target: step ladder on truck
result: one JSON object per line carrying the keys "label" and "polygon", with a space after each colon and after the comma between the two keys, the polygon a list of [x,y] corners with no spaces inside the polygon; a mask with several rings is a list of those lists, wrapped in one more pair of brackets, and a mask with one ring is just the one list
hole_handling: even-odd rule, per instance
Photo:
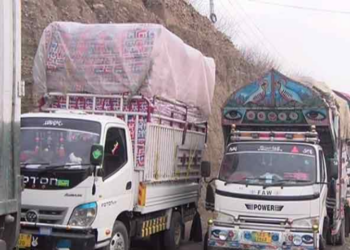
{"label": "step ladder on truck", "polygon": [[[58,22],[48,26],[40,43],[34,65],[35,93],[40,101],[40,112],[22,115],[21,124],[22,139],[21,158],[25,187],[22,200],[21,249],[129,249],[130,243],[136,239],[151,238],[156,247],[163,249],[177,249],[184,236],[185,223],[197,218],[196,225],[200,219],[197,209],[202,182],[200,178],[210,176],[210,163],[203,161],[207,132],[207,118],[209,114],[215,81],[215,65],[213,60],[205,57],[198,51],[183,43],[180,39],[160,25],[148,24],[83,24]],[[192,227],[198,234],[194,240],[201,240],[201,226]]]}
{"label": "step ladder on truck", "polygon": [[225,150],[219,176],[212,180],[207,190],[206,204],[208,209],[216,212],[214,218],[209,220],[209,228],[205,238],[205,249],[215,250],[220,249],[274,248],[279,249],[326,249],[326,244],[343,245],[348,232],[346,191],[348,158],[347,153],[347,143],[350,136],[350,131],[348,127],[349,113],[348,105],[341,99],[337,98],[327,86],[317,83],[296,81],[287,77],[275,70],[271,70],[258,80],[248,84],[236,91],[229,97],[222,110],[222,122],[225,141]]}

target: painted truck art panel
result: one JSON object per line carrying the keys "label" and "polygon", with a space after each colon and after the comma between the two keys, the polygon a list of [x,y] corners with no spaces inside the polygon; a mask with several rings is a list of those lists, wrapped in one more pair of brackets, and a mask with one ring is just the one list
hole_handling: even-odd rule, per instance
{"label": "painted truck art panel", "polygon": [[327,112],[321,98],[318,93],[309,87],[291,79],[274,70],[270,70],[265,76],[258,80],[253,82],[234,93],[223,108],[224,116],[224,124],[259,124],[263,123],[268,124],[304,124],[327,125]]}

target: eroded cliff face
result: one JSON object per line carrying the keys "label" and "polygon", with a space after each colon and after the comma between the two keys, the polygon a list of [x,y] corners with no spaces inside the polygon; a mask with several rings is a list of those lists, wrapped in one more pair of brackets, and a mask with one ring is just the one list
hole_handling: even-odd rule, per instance
{"label": "eroded cliff face", "polygon": [[209,124],[209,134],[206,158],[212,162],[213,174],[217,173],[223,149],[223,140],[221,128],[221,107],[231,92],[241,86],[246,82],[256,78],[259,74],[252,65],[245,61],[241,54],[227,37],[216,29],[207,18],[200,15],[193,7],[183,0],[43,0],[23,0],[22,11],[22,48],[23,78],[26,82],[26,97],[23,101],[22,112],[27,112],[35,109],[32,99],[32,66],[37,46],[44,28],[53,21],[72,21],[86,23],[102,23],[149,22],[162,24],[181,38],[188,44],[198,49],[207,56],[215,58],[216,64],[216,85],[212,113]]}

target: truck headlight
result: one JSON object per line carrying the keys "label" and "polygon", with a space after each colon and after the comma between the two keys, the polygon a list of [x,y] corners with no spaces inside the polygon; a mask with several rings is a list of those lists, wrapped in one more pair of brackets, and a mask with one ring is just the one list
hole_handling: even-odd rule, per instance
{"label": "truck headlight", "polygon": [[219,239],[223,241],[226,241],[228,237],[228,232],[224,231],[221,231],[219,234]]}
{"label": "truck headlight", "polygon": [[302,240],[301,236],[297,235],[298,236],[294,236],[293,239],[293,243],[295,246],[299,246],[302,245]]}
{"label": "truck headlight", "polygon": [[219,222],[226,223],[230,223],[230,224],[234,223],[234,216],[224,213],[220,212],[219,213],[218,211],[216,216],[214,216],[215,222],[221,223]]}
{"label": "truck headlight", "polygon": [[97,212],[97,205],[94,201],[93,203],[89,203],[81,205],[75,208],[69,221],[68,225],[73,226],[87,227],[91,225],[95,219]]}
{"label": "truck headlight", "polygon": [[318,218],[306,218],[302,219],[294,220],[292,224],[293,227],[297,227],[304,228],[313,229],[314,227],[314,225],[319,225],[319,221]]}

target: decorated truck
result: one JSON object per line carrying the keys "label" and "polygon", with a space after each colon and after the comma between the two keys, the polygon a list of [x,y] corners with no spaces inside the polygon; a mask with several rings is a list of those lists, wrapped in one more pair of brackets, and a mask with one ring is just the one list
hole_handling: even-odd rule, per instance
{"label": "decorated truck", "polygon": [[[348,103],[350,109],[350,95],[346,93],[337,91],[334,90],[334,91],[339,97],[343,99]],[[349,205],[350,203],[350,178],[348,179],[347,194],[347,198]],[[348,141],[347,153],[348,151],[348,159],[350,159],[350,144]],[[350,163],[347,168],[347,172],[349,178],[350,175]],[[350,218],[347,219],[350,220]]]}
{"label": "decorated truck", "polygon": [[130,243],[135,239],[151,238],[153,243],[161,249],[177,249],[184,235],[185,223],[197,218],[193,227],[193,240],[201,241],[200,215],[196,212],[202,183],[201,176],[210,176],[210,164],[203,160],[208,128],[207,123],[215,82],[215,64],[213,59],[206,57],[160,25],[150,24],[85,24],[58,22],[51,24],[45,29],[37,51],[33,71],[35,96],[39,103],[40,112],[23,115],[21,121],[21,161],[25,187],[22,200],[22,217],[19,249],[129,249]]}
{"label": "decorated truck", "polygon": [[275,70],[271,70],[261,78],[239,89],[229,97],[222,110],[222,123],[225,141],[225,150],[219,176],[212,180],[213,185],[208,186],[206,199],[207,209],[215,211],[215,217],[209,221],[209,228],[205,238],[205,249],[325,249],[327,243],[331,244],[342,245],[348,232],[345,218],[347,213],[346,192],[347,175],[346,170],[348,162],[346,151],[346,143],[349,138],[349,110],[346,103],[337,97],[326,85],[309,81],[300,82],[289,78]]}
{"label": "decorated truck", "polygon": [[4,0],[0,2],[0,93],[1,97],[0,112],[0,138],[1,142],[0,153],[0,157],[1,161],[0,166],[0,250],[12,249],[15,247],[19,231],[21,185],[19,158],[20,111],[21,103],[20,97],[22,88],[21,77],[21,43],[20,2],[15,0]]}

